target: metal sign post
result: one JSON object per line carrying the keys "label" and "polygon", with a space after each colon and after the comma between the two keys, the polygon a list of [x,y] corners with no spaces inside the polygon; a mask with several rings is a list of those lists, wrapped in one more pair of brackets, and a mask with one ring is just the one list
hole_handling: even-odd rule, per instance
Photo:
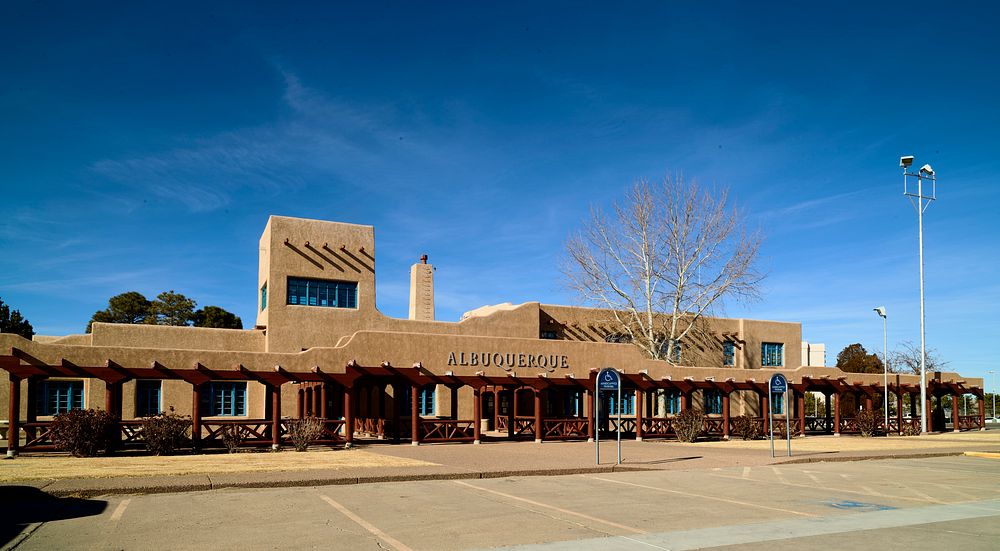
{"label": "metal sign post", "polygon": [[790,433],[790,419],[788,415],[788,401],[787,396],[788,386],[786,378],[781,373],[777,373],[771,376],[768,387],[768,410],[769,414],[768,418],[771,453],[772,458],[775,457],[774,441],[773,436],[773,427],[774,406],[773,395],[778,393],[782,394],[786,420],[787,450],[788,456],[791,456]]}
{"label": "metal sign post", "polygon": [[616,369],[608,367],[601,370],[598,374],[595,387],[595,415],[594,422],[599,425],[595,429],[595,439],[596,457],[597,465],[600,465],[600,444],[599,440],[600,430],[599,421],[600,423],[600,396],[602,391],[615,391],[617,395],[618,414],[617,441],[617,464],[621,464],[621,380],[620,375]]}

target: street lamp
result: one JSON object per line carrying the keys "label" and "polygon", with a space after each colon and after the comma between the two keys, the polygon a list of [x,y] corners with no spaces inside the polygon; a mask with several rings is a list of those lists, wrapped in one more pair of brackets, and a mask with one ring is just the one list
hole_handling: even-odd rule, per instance
{"label": "street lamp", "polygon": [[[924,298],[924,271],[923,248],[923,213],[932,201],[936,200],[936,173],[929,164],[925,164],[916,172],[907,172],[914,160],[913,156],[902,156],[900,160],[900,166],[903,170],[904,196],[908,197],[918,213],[919,272],[920,286],[920,328],[921,350],[920,362],[921,414],[921,434],[927,433],[928,427],[926,405],[927,393],[926,370],[925,317]],[[908,188],[908,178],[916,178],[917,188],[915,193]],[[923,180],[929,180],[931,184],[931,190],[929,195],[924,195]]]}
{"label": "street lamp", "polygon": [[884,378],[884,389],[883,393],[884,399],[884,408],[885,422],[884,427],[887,437],[889,432],[888,409],[888,389],[887,385],[888,381],[887,376],[888,371],[887,350],[887,317],[886,308],[884,306],[880,306],[873,309],[883,320],[883,331],[884,339],[883,356]]}

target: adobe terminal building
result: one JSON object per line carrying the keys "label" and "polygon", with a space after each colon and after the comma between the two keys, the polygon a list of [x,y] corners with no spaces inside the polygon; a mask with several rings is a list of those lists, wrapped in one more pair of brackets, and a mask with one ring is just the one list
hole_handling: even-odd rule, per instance
{"label": "adobe terminal building", "polygon": [[[373,438],[404,442],[473,442],[501,438],[541,441],[593,438],[595,431],[620,429],[637,439],[673,437],[673,416],[689,407],[705,410],[704,434],[728,439],[736,415],[748,414],[762,423],[771,408],[781,424],[800,434],[858,432],[853,413],[878,406],[886,389],[897,408],[883,432],[900,433],[906,424],[919,425],[919,377],[893,374],[885,390],[882,375],[845,373],[810,360],[799,323],[709,318],[707,338],[684,344],[693,365],[676,366],[644,357],[635,345],[620,343],[607,311],[534,303],[483,307],[466,313],[460,322],[434,321],[433,267],[424,259],[411,268],[409,320],[386,317],[376,309],[374,227],[271,216],[259,241],[258,316],[254,329],[243,330],[95,323],[91,334],[29,339],[0,333],[0,367],[9,375],[0,381],[0,411],[7,412],[8,452],[53,449],[49,434],[52,416],[74,408],[103,408],[120,417],[120,439],[123,446],[142,442],[141,417],[170,409],[191,417],[195,447],[220,446],[223,428],[234,425],[248,445],[284,445],[290,418],[317,417],[325,425],[321,442],[351,445],[355,439]],[[983,397],[982,379],[964,379],[954,372],[928,375],[928,412],[938,403],[956,404],[965,393]],[[595,416],[593,395],[596,371],[610,366],[622,373],[622,401],[602,392],[599,418]],[[786,374],[793,399],[769,403],[766,383],[776,370]],[[980,398],[978,414],[964,416],[953,406],[949,430],[982,429],[986,415]],[[825,410],[807,417],[803,398],[808,391],[825,396]]]}

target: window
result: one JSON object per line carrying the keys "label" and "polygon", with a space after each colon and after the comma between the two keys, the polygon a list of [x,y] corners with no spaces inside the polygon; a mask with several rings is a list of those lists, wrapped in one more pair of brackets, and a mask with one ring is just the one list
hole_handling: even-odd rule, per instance
{"label": "window", "polygon": [[[620,411],[622,415],[634,415],[634,408],[635,390],[622,390],[621,394]],[[618,415],[619,409],[617,402],[617,392],[609,392],[606,393],[606,409],[609,415]]]}
{"label": "window", "polygon": [[206,385],[202,393],[201,407],[203,416],[246,416],[246,382],[213,382]]}
{"label": "window", "polygon": [[771,397],[771,412],[774,414],[784,414],[783,404],[784,406],[784,394],[773,394]]}
{"label": "window", "polygon": [[557,335],[555,331],[542,331],[540,337],[542,339],[557,339]]}
{"label": "window", "polygon": [[[418,415],[423,416],[431,416],[435,414],[434,404],[435,404],[436,385],[430,384],[420,388],[418,395]],[[406,407],[405,414],[409,414],[412,407],[412,396],[411,389],[407,389],[406,394],[406,399],[407,403]]]}
{"label": "window", "polygon": [[262,311],[266,309],[267,305],[267,283],[265,282],[260,290],[260,310]]}
{"label": "window", "polygon": [[662,417],[668,415],[674,415],[679,413],[681,408],[681,396],[679,392],[675,390],[666,390],[660,389],[655,391],[653,399],[653,413],[654,417]]}
{"label": "window", "polygon": [[722,414],[722,395],[721,391],[712,389],[706,389],[704,392],[704,408],[706,414]]}
{"label": "window", "polygon": [[761,350],[761,365],[764,367],[779,367],[783,366],[783,344],[779,343],[762,343]]}
{"label": "window", "polygon": [[136,416],[139,417],[157,415],[162,412],[161,405],[161,381],[139,380],[136,385]]}
{"label": "window", "polygon": [[36,411],[39,415],[48,416],[67,412],[74,409],[83,409],[84,405],[83,392],[83,381],[56,381],[46,380],[41,383],[36,399]]}
{"label": "window", "polygon": [[723,366],[735,366],[735,347],[733,341],[723,341]]}
{"label": "window", "polygon": [[357,308],[357,282],[351,282],[317,280],[289,277],[287,303],[291,305],[302,305],[341,308]]}

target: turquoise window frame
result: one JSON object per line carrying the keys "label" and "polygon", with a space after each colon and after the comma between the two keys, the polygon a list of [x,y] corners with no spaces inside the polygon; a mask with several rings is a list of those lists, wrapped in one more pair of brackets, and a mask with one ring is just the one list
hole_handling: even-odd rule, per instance
{"label": "turquoise window frame", "polygon": [[201,406],[204,416],[220,416],[238,417],[246,415],[246,382],[209,382],[203,392]]}
{"label": "turquoise window frame", "polygon": [[328,307],[346,309],[357,309],[358,282],[313,279],[294,277],[288,277],[287,286],[287,304],[301,306]]}
{"label": "turquoise window frame", "polygon": [[36,411],[38,415],[49,416],[65,413],[72,410],[84,408],[84,384],[83,380],[59,381],[43,380],[39,386],[36,401]]}
{"label": "turquoise window frame", "polygon": [[778,415],[784,414],[784,396],[781,392],[777,394],[772,394],[771,399],[771,413]]}
{"label": "turquoise window frame", "polygon": [[136,391],[135,395],[136,407],[136,416],[141,417],[157,415],[163,412],[161,407],[162,401],[162,381],[156,380],[138,380],[136,383]]}
{"label": "turquoise window frame", "polygon": [[720,390],[712,389],[706,389],[704,392],[704,408],[706,414],[722,414],[722,393]]}
{"label": "turquoise window frame", "polygon": [[261,302],[260,310],[263,311],[267,308],[267,282],[265,282],[260,290],[260,304]]}
{"label": "turquoise window frame", "polygon": [[770,343],[766,342],[761,344],[761,363],[762,367],[783,367],[783,351],[784,343]]}
{"label": "turquoise window frame", "polygon": [[[418,394],[418,416],[431,416],[435,415],[435,409],[436,385],[431,384],[420,387]],[[408,388],[406,392],[406,414],[408,415],[412,408],[412,388]]]}
{"label": "turquoise window frame", "polygon": [[[623,389],[621,392],[621,415],[634,415],[635,394],[634,390]],[[605,399],[605,404],[609,415],[618,415],[619,411],[617,396],[617,392],[607,391]]]}
{"label": "turquoise window frame", "polygon": [[723,342],[723,366],[730,367],[735,365],[735,345],[734,341],[727,341],[729,340]]}

